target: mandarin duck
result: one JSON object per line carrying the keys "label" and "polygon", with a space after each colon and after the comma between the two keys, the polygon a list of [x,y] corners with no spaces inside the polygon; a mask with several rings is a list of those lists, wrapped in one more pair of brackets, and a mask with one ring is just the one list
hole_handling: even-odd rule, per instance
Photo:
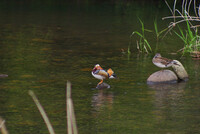
{"label": "mandarin duck", "polygon": [[173,65],[173,64],[178,65],[175,60],[173,60],[162,57],[160,53],[155,53],[157,54],[153,57],[152,62],[157,66],[161,68],[167,68]]}
{"label": "mandarin duck", "polygon": [[102,80],[96,85],[98,85],[102,84],[104,79],[108,79],[109,77],[109,79],[114,78],[116,78],[116,76],[111,68],[110,68],[106,71],[98,64],[96,64],[93,69],[91,73],[92,73],[93,76],[97,79]]}

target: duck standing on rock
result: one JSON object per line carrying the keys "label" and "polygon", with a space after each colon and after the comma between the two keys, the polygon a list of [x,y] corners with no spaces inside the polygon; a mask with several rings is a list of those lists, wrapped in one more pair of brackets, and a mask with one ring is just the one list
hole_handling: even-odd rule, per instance
{"label": "duck standing on rock", "polygon": [[182,81],[187,81],[188,79],[188,75],[185,69],[181,63],[181,62],[177,60],[173,60],[162,57],[161,56],[158,52],[151,61],[157,66],[161,68],[165,68],[172,67],[174,71],[174,72],[170,70],[164,69],[166,70],[162,70],[152,73],[147,80],[147,84],[151,84],[168,83],[176,83]]}
{"label": "duck standing on rock", "polygon": [[152,60],[153,63],[157,66],[161,68],[167,68],[172,66],[173,64],[178,65],[176,61],[174,60],[169,59],[162,57],[160,53],[156,53],[156,54]]}
{"label": "duck standing on rock", "polygon": [[109,77],[109,79],[114,78],[116,78],[116,75],[115,75],[113,70],[110,68],[106,71],[98,64],[96,64],[93,69],[91,73],[92,73],[93,76],[97,79],[101,80],[97,85],[97,86],[101,84],[102,84],[104,79],[108,79]]}

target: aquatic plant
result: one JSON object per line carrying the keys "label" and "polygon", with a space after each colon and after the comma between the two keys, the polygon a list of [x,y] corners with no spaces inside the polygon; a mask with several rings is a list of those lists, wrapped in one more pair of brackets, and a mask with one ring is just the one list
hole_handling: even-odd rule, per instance
{"label": "aquatic plant", "polygon": [[[151,46],[150,45],[148,41],[145,37],[145,31],[149,32],[153,32],[152,31],[144,28],[144,24],[139,18],[139,20],[141,24],[141,28],[142,32],[141,33],[137,31],[132,32],[131,36],[130,37],[130,38],[134,37],[132,36],[135,35],[135,34],[139,36],[139,38],[140,36],[139,41],[136,41],[137,47],[137,48],[139,51],[140,52],[144,52],[148,53],[152,52]],[[128,48],[129,54],[130,52],[130,44]]]}
{"label": "aquatic plant", "polygon": [[[199,22],[200,24],[200,4],[198,8],[196,5],[196,0],[192,0],[188,1],[183,0],[182,3],[181,11],[176,8],[176,4],[177,0],[174,0],[174,3],[173,8],[170,7],[167,1],[168,0],[165,0],[165,2],[171,12],[172,16],[164,17],[163,16],[163,20],[168,19],[173,19],[173,22],[170,22],[169,26],[168,27],[168,32],[174,28],[174,27],[183,22],[186,22],[186,28],[185,33],[179,26],[179,31],[180,33],[175,32],[182,41],[183,39],[184,45],[185,46],[181,49],[183,53],[188,52],[192,53],[200,51],[200,37],[198,34],[198,28],[200,27]],[[193,8],[192,10],[191,6],[193,2]],[[193,11],[193,15],[192,15],[189,13]]]}
{"label": "aquatic plant", "polygon": [[179,27],[178,26],[180,34],[179,32],[178,34],[175,30],[175,34],[184,42],[184,47],[178,51],[182,51],[184,53],[182,54],[187,53],[189,53],[187,52],[191,53],[195,52],[200,51],[200,36],[198,34],[198,29],[195,30],[195,32],[193,32],[189,25],[189,23],[187,20],[186,24],[187,22],[187,31],[186,29],[184,34],[184,31]]}
{"label": "aquatic plant", "polygon": [[[165,32],[165,31],[169,29],[167,28],[166,28],[160,31],[158,31],[157,20],[156,18],[154,21],[154,27],[157,41],[161,38],[161,34]],[[163,35],[163,37],[164,37],[164,36]]]}
{"label": "aquatic plant", "polygon": [[[130,35],[131,40],[128,47],[127,52],[127,54],[131,54],[130,47],[131,49],[132,38],[134,34],[135,36],[135,34],[139,36],[140,37],[138,42],[138,40],[137,39],[136,43],[138,51],[143,53],[143,52],[147,53],[151,53],[152,52],[152,48],[150,44],[145,36],[145,32],[148,32],[153,33],[153,30],[146,29],[144,28],[144,24],[139,18],[139,20],[141,24],[141,33],[137,31],[132,32],[131,37]],[[153,35],[156,35],[156,40],[159,41],[159,40],[162,36],[161,35],[167,30],[169,29],[167,28],[166,28],[160,31],[158,29],[157,21],[155,18],[154,23],[155,34]]]}

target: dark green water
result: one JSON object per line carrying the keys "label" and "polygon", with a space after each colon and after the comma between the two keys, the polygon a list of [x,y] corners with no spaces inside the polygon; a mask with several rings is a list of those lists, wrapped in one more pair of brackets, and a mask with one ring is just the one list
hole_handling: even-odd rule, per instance
{"label": "dark green water", "polygon": [[[29,133],[34,134],[44,134],[48,132],[44,122],[31,98],[28,94],[28,90],[33,90],[39,99],[48,115],[57,134],[67,133],[66,123],[65,92],[65,88],[67,80],[72,81],[72,96],[74,104],[78,128],[80,134],[92,134],[96,133],[105,134],[142,134],[146,133],[159,134],[169,134],[200,133],[200,109],[199,105],[200,99],[200,86],[199,61],[195,60],[190,57],[181,57],[181,55],[173,55],[169,54],[182,48],[182,42],[174,35],[168,35],[163,41],[156,43],[155,38],[152,34],[147,35],[154,50],[158,44],[156,52],[159,52],[166,57],[179,60],[183,64],[189,75],[190,79],[187,83],[181,83],[172,85],[156,86],[148,86],[146,83],[147,76],[160,69],[153,65],[151,61],[154,53],[147,55],[138,53],[136,49],[136,45],[131,47],[132,54],[129,57],[121,53],[121,49],[127,50],[130,39],[129,37],[132,32],[141,28],[137,16],[143,20],[147,28],[153,29],[153,21],[157,17],[160,29],[167,27],[168,22],[161,21],[161,17],[167,16],[169,12],[167,8],[163,8],[149,7],[143,4],[139,4],[134,7],[124,9],[123,6],[109,8],[109,5],[89,5],[89,7],[76,6],[65,9],[39,10],[14,8],[9,10],[3,9],[0,14],[0,60],[1,74],[8,74],[8,77],[0,79],[0,116],[5,119],[7,128],[11,134],[25,134]],[[90,70],[98,63],[106,69],[111,67],[120,79],[105,81],[112,87],[109,89],[100,90],[94,89],[99,81],[92,76]]]}

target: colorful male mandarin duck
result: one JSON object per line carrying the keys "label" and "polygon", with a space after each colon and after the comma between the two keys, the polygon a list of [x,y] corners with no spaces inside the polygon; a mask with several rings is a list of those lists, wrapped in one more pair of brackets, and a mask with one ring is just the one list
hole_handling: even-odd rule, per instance
{"label": "colorful male mandarin duck", "polygon": [[156,54],[152,60],[153,63],[157,66],[161,68],[167,68],[173,65],[173,64],[178,65],[176,62],[176,61],[162,57],[161,56],[159,53],[156,53]]}
{"label": "colorful male mandarin duck", "polygon": [[101,80],[98,84],[98,85],[102,84],[104,79],[116,78],[116,76],[111,68],[110,68],[106,71],[98,64],[96,64],[91,73],[92,73],[92,74],[96,79],[100,79]]}

